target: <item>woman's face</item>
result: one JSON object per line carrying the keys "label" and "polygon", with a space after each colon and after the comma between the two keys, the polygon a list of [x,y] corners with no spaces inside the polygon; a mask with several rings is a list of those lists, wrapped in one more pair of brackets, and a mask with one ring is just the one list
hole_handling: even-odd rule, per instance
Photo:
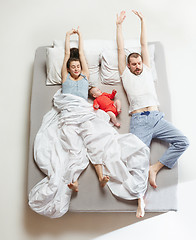
{"label": "woman's face", "polygon": [[81,73],[81,66],[79,61],[72,61],[70,64],[70,68],[68,70],[70,74],[73,78],[77,79]]}

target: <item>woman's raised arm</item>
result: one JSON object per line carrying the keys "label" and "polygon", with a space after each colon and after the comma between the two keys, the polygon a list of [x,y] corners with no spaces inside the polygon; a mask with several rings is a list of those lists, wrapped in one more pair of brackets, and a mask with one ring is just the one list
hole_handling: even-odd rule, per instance
{"label": "woman's raised arm", "polygon": [[83,74],[87,77],[88,80],[89,78],[89,71],[87,63],[84,52],[83,42],[83,38],[81,33],[79,29],[79,26],[76,31],[76,32],[78,35],[78,40],[79,44],[78,45],[79,51],[79,55],[82,66],[82,70]]}
{"label": "woman's raised arm", "polygon": [[66,33],[65,42],[65,54],[63,64],[61,71],[61,75],[62,81],[63,82],[65,81],[68,73],[67,68],[67,62],[70,57],[70,36],[75,33],[77,32],[75,31],[77,30],[73,29],[71,30]]}

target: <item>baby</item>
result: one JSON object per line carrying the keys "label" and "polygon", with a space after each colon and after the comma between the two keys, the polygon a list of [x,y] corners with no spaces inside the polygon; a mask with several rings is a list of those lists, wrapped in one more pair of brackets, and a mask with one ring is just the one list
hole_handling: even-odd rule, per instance
{"label": "baby", "polygon": [[95,110],[99,109],[99,108],[105,111],[110,117],[111,122],[117,127],[120,127],[120,123],[118,123],[116,117],[121,111],[121,104],[120,100],[111,101],[112,98],[113,100],[117,92],[116,90],[113,90],[111,94],[106,93],[101,91],[100,89],[96,87],[92,87],[89,91],[90,95],[95,98],[94,103],[93,101],[93,106]]}

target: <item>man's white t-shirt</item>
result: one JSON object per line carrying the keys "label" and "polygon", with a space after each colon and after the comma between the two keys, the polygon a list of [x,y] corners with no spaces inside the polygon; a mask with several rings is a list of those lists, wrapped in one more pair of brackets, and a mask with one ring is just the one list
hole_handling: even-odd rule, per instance
{"label": "man's white t-shirt", "polygon": [[126,67],[121,77],[123,84],[125,90],[130,104],[129,113],[133,112],[132,111],[146,107],[153,106],[158,106],[159,104],[158,98],[157,96],[155,87],[152,73],[150,68],[143,64],[143,70],[141,74],[140,75],[136,75],[131,72],[127,66]]}

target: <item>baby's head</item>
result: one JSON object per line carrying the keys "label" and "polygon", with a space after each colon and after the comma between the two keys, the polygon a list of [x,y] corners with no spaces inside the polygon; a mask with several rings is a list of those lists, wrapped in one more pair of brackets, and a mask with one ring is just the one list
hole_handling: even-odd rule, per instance
{"label": "baby's head", "polygon": [[89,93],[92,97],[96,98],[102,95],[102,91],[100,89],[96,87],[92,87],[89,91]]}

